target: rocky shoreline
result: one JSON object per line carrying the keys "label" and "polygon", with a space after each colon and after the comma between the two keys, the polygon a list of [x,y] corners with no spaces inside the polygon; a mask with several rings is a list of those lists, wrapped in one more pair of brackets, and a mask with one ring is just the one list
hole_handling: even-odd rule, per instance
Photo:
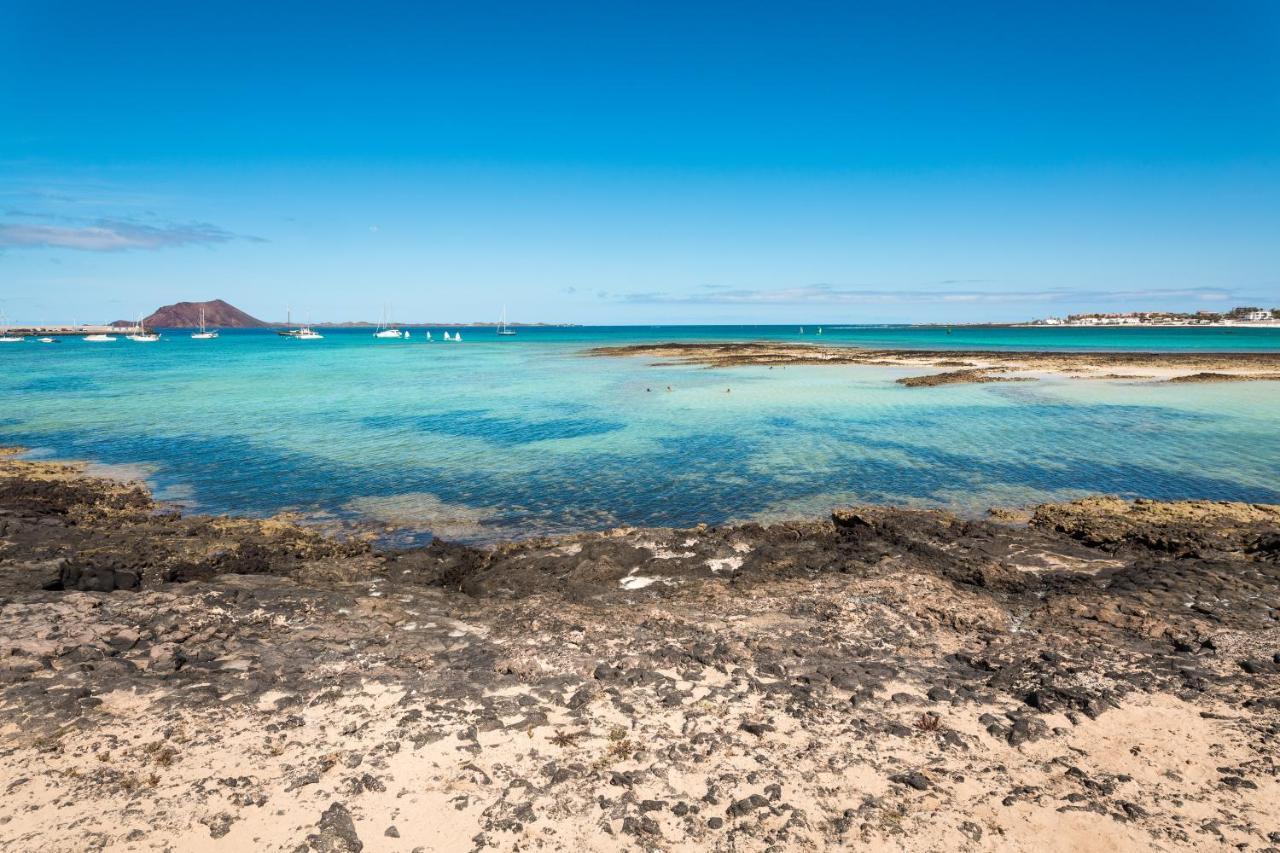
{"label": "rocky shoreline", "polygon": [[810,522],[689,529],[628,529],[475,548],[436,542],[427,548],[383,552],[363,538],[338,539],[288,521],[185,516],[155,503],[144,487],[86,476],[82,466],[0,457],[0,849],[371,851],[452,850],[820,850],[862,846],[906,850],[1280,850],[1280,507],[1194,501],[1167,503],[1096,498],[967,520],[937,512],[856,506]]}
{"label": "rocky shoreline", "polygon": [[953,384],[1035,380],[1040,374],[1086,379],[1157,381],[1188,383],[1257,380],[1280,381],[1280,353],[1265,352],[1211,353],[1099,352],[1028,352],[985,350],[937,350],[881,349],[757,341],[722,343],[669,343],[600,347],[589,350],[588,355],[604,357],[637,356],[658,357],[680,363],[709,367],[814,365],[847,365],[946,368],[946,372],[898,379],[906,387],[928,387]]}

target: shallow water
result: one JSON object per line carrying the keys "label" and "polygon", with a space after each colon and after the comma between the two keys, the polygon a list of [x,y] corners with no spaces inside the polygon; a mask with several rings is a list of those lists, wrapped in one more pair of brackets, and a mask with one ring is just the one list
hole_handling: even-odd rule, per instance
{"label": "shallow water", "polygon": [[192,341],[185,332],[168,332],[159,344],[16,343],[0,347],[0,443],[27,445],[49,455],[90,459],[148,477],[160,496],[211,512],[270,513],[289,508],[319,518],[384,521],[415,540],[431,533],[475,541],[628,524],[671,525],[822,514],[835,504],[862,501],[950,507],[961,512],[1097,493],[1280,502],[1280,383],[1264,382],[1200,386],[1066,381],[906,389],[891,380],[920,370],[835,366],[712,369],[652,363],[650,358],[585,358],[587,346],[674,340],[778,339],[880,346],[1047,349],[1280,350],[1280,329],[1005,329],[825,328],[822,338],[787,327],[521,329],[515,338],[497,338],[490,329],[463,329],[464,342],[375,341],[367,330],[325,330],[325,341],[296,342],[259,331],[226,332],[216,341]]}

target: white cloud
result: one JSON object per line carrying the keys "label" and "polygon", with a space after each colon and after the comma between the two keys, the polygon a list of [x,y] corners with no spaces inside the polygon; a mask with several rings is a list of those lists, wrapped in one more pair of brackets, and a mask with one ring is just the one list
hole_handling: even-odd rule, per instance
{"label": "white cloud", "polygon": [[208,223],[150,225],[124,220],[101,219],[90,224],[58,225],[31,223],[0,222],[0,248],[55,248],[99,252],[134,250],[153,250],[188,245],[209,245],[238,240],[266,242],[260,238],[237,234]]}
{"label": "white cloud", "polygon": [[708,285],[693,293],[639,292],[618,295],[620,301],[637,304],[709,305],[792,305],[947,304],[1035,303],[1090,302],[1129,303],[1139,300],[1159,300],[1174,299],[1210,302],[1223,302],[1243,298],[1234,290],[1218,288],[1146,289],[1094,291],[1059,288],[1039,290],[917,289],[883,289],[841,288],[825,283],[787,288],[773,289],[726,288]]}

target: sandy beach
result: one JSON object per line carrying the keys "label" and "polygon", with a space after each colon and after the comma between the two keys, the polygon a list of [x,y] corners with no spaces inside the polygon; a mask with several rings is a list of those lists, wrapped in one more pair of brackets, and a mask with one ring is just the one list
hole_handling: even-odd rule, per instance
{"label": "sandy beach", "polygon": [[156,504],[141,485],[90,477],[80,465],[3,457],[0,471],[0,848],[16,850],[777,850],[781,849],[1134,850],[1270,849],[1280,843],[1280,611],[1280,507],[1208,502],[1130,502],[1106,498],[995,512],[988,521],[964,521],[944,513],[856,506],[810,522],[686,529],[625,529],[477,549],[438,542],[410,551],[381,551],[359,537],[339,541],[289,521],[186,516]]}

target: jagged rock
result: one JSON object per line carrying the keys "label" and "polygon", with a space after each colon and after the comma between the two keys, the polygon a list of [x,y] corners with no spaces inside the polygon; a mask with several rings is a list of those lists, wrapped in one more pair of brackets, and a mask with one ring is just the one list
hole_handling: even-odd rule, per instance
{"label": "jagged rock", "polygon": [[311,850],[317,853],[360,853],[364,846],[357,834],[350,813],[343,804],[334,801],[323,813],[318,823],[318,832],[307,837],[307,843]]}

